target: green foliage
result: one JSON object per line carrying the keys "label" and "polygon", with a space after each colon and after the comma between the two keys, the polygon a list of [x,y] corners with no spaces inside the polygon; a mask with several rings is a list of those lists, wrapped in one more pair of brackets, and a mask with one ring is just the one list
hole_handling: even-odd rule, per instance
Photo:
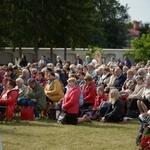
{"label": "green foliage", "polygon": [[90,56],[90,58],[94,58],[96,50],[97,51],[99,51],[102,56],[104,53],[102,49],[102,48],[97,47],[93,46],[88,46],[88,52],[86,52],[85,51],[84,56]]}
{"label": "green foliage", "polygon": [[15,47],[17,46],[21,47],[24,46],[43,47],[47,46],[52,47],[87,47],[90,40],[90,30],[92,22],[91,19],[91,13],[94,9],[94,6],[91,0],[84,0],[80,1],[80,0],[75,1],[71,0],[59,1],[58,0],[54,1],[50,1],[40,0],[42,1],[34,0],[28,0],[24,1],[16,0],[1,0],[0,7],[0,20],[1,18],[0,27],[0,42],[1,46],[5,42],[7,46],[11,46]]}
{"label": "green foliage", "polygon": [[144,34],[140,37],[142,38],[132,40],[131,43],[131,48],[132,50],[125,53],[127,54],[131,56],[132,56],[139,61],[145,61],[149,60],[150,56],[150,34]]}
{"label": "green foliage", "polygon": [[[95,17],[99,19],[95,19],[95,28],[93,33],[94,33],[93,37],[94,37],[92,45],[95,45],[100,47],[115,48],[121,48],[125,46],[126,36],[126,23],[129,19],[129,16],[127,12],[128,10],[128,6],[123,6],[116,0],[95,0],[96,11],[95,16]],[[98,32],[99,30],[101,32]],[[97,30],[98,28],[98,31]]]}
{"label": "green foliage", "polygon": [[141,37],[143,35],[141,34],[146,34],[150,33],[150,24],[148,23],[144,23],[146,24],[141,23],[139,30],[140,32]]}
{"label": "green foliage", "polygon": [[75,0],[67,0],[59,1],[61,0],[52,1],[40,0],[42,1],[34,0],[1,0],[0,7],[0,46],[21,47],[34,47],[36,51],[40,47],[70,47],[74,48],[79,47],[85,48],[89,45],[93,45],[98,47],[117,48],[123,47],[125,40],[125,35],[126,28],[125,23],[129,17],[127,13],[127,6],[123,6],[116,0]]}

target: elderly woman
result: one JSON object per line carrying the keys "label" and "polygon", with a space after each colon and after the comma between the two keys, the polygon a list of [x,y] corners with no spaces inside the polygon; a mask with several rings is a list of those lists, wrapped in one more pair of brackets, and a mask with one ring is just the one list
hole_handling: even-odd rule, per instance
{"label": "elderly woman", "polygon": [[35,68],[31,68],[30,70],[31,74],[31,78],[34,78],[35,80],[37,73],[37,69]]}
{"label": "elderly woman", "polygon": [[53,104],[55,102],[59,102],[62,97],[63,99],[64,95],[64,91],[63,84],[58,80],[60,79],[57,79],[55,74],[54,72],[50,72],[50,70],[47,74],[47,79],[48,81],[44,89],[45,95],[47,96],[48,100],[49,101]]}
{"label": "elderly woman", "polygon": [[84,63],[83,61],[83,66],[87,66],[90,62],[91,64],[91,61],[90,56],[86,56],[85,59]]}
{"label": "elderly woman", "polygon": [[93,79],[94,76],[95,78],[95,69],[93,64],[91,63],[87,65],[87,69],[88,69],[87,73],[91,75]]}
{"label": "elderly woman", "polygon": [[124,83],[122,87],[122,90],[120,92],[121,97],[124,103],[126,101],[128,96],[134,91],[135,86],[135,82],[133,78],[134,74],[134,71],[130,69],[130,70],[127,71],[127,78]]}
{"label": "elderly woman", "polygon": [[58,63],[61,69],[62,67],[62,61],[60,56],[58,56],[57,55],[55,64],[57,67]]}
{"label": "elderly woman", "polygon": [[0,113],[1,115],[1,111],[4,115],[4,110],[6,113],[6,118],[9,119],[13,116],[14,110],[17,102],[18,94],[18,89],[16,87],[16,82],[11,79],[7,82],[7,90],[6,88],[0,96],[0,106],[7,106],[6,111],[5,110],[4,108],[0,108]]}
{"label": "elderly woman", "polygon": [[106,113],[102,119],[103,122],[119,122],[123,121],[124,113],[123,103],[122,102],[119,98],[119,91],[117,89],[113,88],[111,90],[110,88],[109,97],[109,101],[110,105],[107,110]]}
{"label": "elderly woman", "polygon": [[87,108],[92,106],[93,107],[95,102],[96,92],[96,87],[91,75],[88,74],[84,77],[85,83],[82,87],[82,91],[84,99],[84,107]]}
{"label": "elderly woman", "polygon": [[17,78],[16,80],[16,84],[19,91],[18,99],[19,98],[24,97],[25,96],[27,91],[27,87],[24,83],[23,79],[21,78]]}
{"label": "elderly woman", "polygon": [[23,68],[22,73],[20,77],[21,78],[23,79],[25,85],[27,85],[27,82],[30,77],[30,74],[28,69],[24,69]]}
{"label": "elderly woman", "polygon": [[40,83],[43,88],[46,86],[47,79],[45,78],[45,74],[43,72],[39,71],[38,71],[35,79],[36,79],[37,82]]}
{"label": "elderly woman", "polygon": [[67,92],[62,100],[62,110],[64,110],[67,114],[66,120],[66,124],[70,124],[75,125],[78,123],[78,117],[77,119],[78,115],[79,109],[79,104],[80,92],[81,94],[80,88],[77,84],[77,82],[76,78],[72,77],[71,77],[67,80],[69,88]]}
{"label": "elderly woman", "polygon": [[137,100],[142,98],[141,96],[143,92],[144,86],[144,81],[143,77],[139,76],[137,76],[135,80],[136,81],[136,85],[134,90],[132,94],[130,94],[127,96],[127,100],[125,101],[125,105],[126,115],[124,116],[132,118],[133,117],[137,117],[139,113],[138,110],[137,104]]}
{"label": "elderly woman", "polygon": [[117,60],[116,62],[115,57],[111,57],[111,59],[109,63],[106,65],[111,68],[118,66],[117,65]]}
{"label": "elderly woman", "polygon": [[143,77],[144,79],[146,77],[146,73],[147,74],[145,69],[144,68],[140,68],[139,70],[138,68],[137,74]]}
{"label": "elderly woman", "polygon": [[76,72],[77,74],[82,72],[83,70],[83,65],[79,64],[76,66]]}
{"label": "elderly woman", "polygon": [[109,82],[110,78],[112,74],[111,75],[109,67],[105,66],[103,68],[103,76],[102,74],[101,78],[99,82],[99,85],[103,86],[105,88]]}

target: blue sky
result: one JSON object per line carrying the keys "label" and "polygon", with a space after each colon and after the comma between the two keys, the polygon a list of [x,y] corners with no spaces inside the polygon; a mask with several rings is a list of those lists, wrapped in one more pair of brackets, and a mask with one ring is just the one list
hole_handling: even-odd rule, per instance
{"label": "blue sky", "polygon": [[150,23],[150,0],[117,0],[123,5],[129,4],[128,5],[129,8],[128,13],[131,17],[131,21],[135,21],[134,20],[138,21],[142,21],[142,23]]}

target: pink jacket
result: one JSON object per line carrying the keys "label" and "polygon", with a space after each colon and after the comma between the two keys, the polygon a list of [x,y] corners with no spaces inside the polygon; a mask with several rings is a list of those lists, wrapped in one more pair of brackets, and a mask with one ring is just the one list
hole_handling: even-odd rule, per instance
{"label": "pink jacket", "polygon": [[73,87],[70,91],[69,91],[66,93],[63,99],[62,108],[66,110],[67,113],[74,114],[78,114],[79,108],[79,99],[80,95],[81,91],[80,93],[80,87],[78,86]]}
{"label": "pink jacket", "polygon": [[100,106],[101,102],[107,101],[108,97],[107,99],[107,95],[103,94],[102,97],[96,96],[94,105],[93,110],[97,110],[95,109]]}

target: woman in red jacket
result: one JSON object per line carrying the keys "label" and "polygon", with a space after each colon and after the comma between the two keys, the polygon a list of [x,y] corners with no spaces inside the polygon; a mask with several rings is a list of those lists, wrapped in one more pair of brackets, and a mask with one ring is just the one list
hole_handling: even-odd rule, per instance
{"label": "woman in red jacket", "polygon": [[88,75],[85,76],[84,79],[86,83],[82,86],[82,91],[84,99],[84,108],[87,108],[91,106],[92,108],[94,106],[96,94],[96,87],[94,82],[92,76],[88,74]]}
{"label": "woman in red jacket", "polygon": [[0,115],[3,110],[4,113],[4,110],[6,114],[6,118],[9,119],[13,116],[14,111],[16,104],[18,96],[18,89],[16,87],[16,82],[10,79],[7,84],[7,89],[3,91],[3,92],[0,96],[0,106],[7,106],[6,109],[6,110],[2,107],[0,107]]}
{"label": "woman in red jacket", "polygon": [[95,103],[93,108],[92,111],[90,109],[85,115],[84,114],[82,118],[78,118],[78,123],[87,122],[87,121],[89,122],[93,120],[100,119],[102,115],[103,117],[105,112],[106,113],[107,108],[108,104],[107,98],[108,100],[106,93],[105,95],[103,86],[99,86],[98,88],[97,86],[97,95],[95,99]]}
{"label": "woman in red jacket", "polygon": [[62,110],[64,110],[65,111],[67,115],[66,116],[66,124],[71,124],[76,125],[78,121],[78,120],[77,116],[78,118],[79,106],[79,98],[81,93],[80,88],[77,84],[77,82],[76,78],[72,77],[71,77],[67,80],[69,88],[66,93],[62,101]]}

